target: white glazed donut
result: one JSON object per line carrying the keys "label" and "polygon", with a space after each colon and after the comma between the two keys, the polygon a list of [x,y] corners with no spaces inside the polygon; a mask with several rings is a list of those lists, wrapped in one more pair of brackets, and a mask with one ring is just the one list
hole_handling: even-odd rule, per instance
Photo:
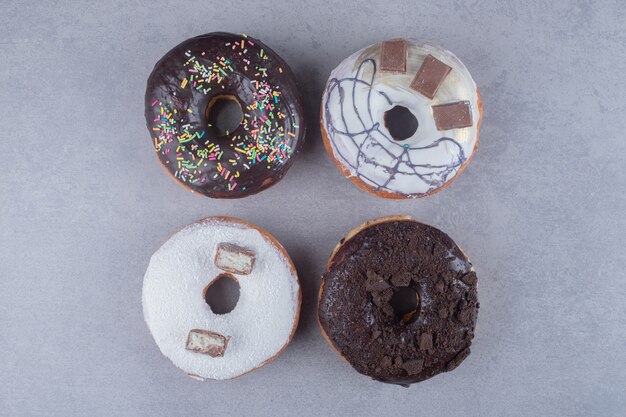
{"label": "white glazed donut", "polygon": [[[432,194],[442,189],[455,179],[467,165],[477,146],[482,110],[480,94],[469,72],[459,59],[450,52],[436,46],[403,39],[396,39],[371,45],[351,55],[332,71],[322,97],[320,123],[326,149],[340,170],[359,187],[378,196],[390,198],[415,198]],[[387,112],[397,106],[406,109],[416,118],[417,130],[407,138],[394,138],[390,131],[393,127],[386,124]]]}
{"label": "white glazed donut", "polygon": [[[143,289],[143,308],[145,320],[161,352],[188,375],[200,379],[228,379],[243,375],[273,360],[287,346],[296,329],[301,305],[301,291],[295,268],[285,249],[270,235],[259,227],[238,219],[223,217],[209,217],[186,227],[176,233],[155,252],[151,259],[144,278]],[[240,289],[239,299],[234,309],[228,314],[214,314],[205,300],[205,291],[217,277],[227,275],[238,282]]]}

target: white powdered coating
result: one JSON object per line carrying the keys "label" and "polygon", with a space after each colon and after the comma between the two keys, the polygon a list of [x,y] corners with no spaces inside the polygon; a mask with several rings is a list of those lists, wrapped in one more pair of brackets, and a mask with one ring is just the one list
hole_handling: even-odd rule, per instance
{"label": "white powdered coating", "polygon": [[[349,176],[356,176],[373,189],[392,193],[405,197],[418,197],[432,192],[442,187],[452,180],[462,167],[468,163],[478,139],[478,123],[480,115],[477,88],[468,70],[454,54],[437,46],[408,40],[406,73],[384,72],[380,70],[380,43],[369,46],[351,55],[332,71],[322,99],[322,125],[330,142],[333,156],[349,172]],[[432,100],[409,87],[425,58],[429,54],[452,68]],[[437,131],[431,106],[469,100],[473,122],[471,127]],[[401,142],[393,140],[385,126],[384,113],[398,104],[407,108],[417,117],[419,126],[413,136]],[[449,138],[438,142],[442,138]]]}
{"label": "white powdered coating", "polygon": [[[290,339],[299,311],[299,285],[296,273],[291,268],[291,262],[274,243],[257,230],[246,225],[218,219],[208,219],[188,226],[171,237],[151,258],[143,283],[143,308],[145,320],[161,352],[178,367],[193,376],[203,379],[230,379],[241,375],[262,365],[280,351]],[[229,313],[221,315],[213,313],[205,301],[203,291],[211,281],[224,272],[214,265],[217,245],[222,242],[232,243],[255,252],[256,260],[250,275],[234,275],[240,286],[240,295],[236,307]],[[203,329],[231,337],[223,357],[214,358],[208,355],[190,351],[185,349],[188,332],[193,329]]]}

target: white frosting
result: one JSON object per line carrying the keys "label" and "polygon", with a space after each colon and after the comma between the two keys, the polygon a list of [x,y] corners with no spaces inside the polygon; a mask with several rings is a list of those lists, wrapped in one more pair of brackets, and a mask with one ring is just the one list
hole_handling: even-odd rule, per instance
{"label": "white frosting", "polygon": [[[322,125],[329,139],[333,156],[349,172],[349,176],[357,177],[372,189],[389,192],[405,197],[417,197],[431,193],[451,181],[463,166],[467,164],[477,143],[478,122],[480,115],[477,88],[467,69],[456,56],[442,48],[409,40],[407,50],[406,73],[380,72],[380,43],[369,46],[351,55],[332,71],[322,98]],[[425,58],[429,54],[450,67],[451,71],[446,77],[432,100],[409,87]],[[469,100],[473,123],[470,127],[440,131],[436,127],[431,106]],[[401,142],[393,139],[385,126],[384,113],[398,104],[409,109],[417,119],[419,126],[413,136]]]}
{"label": "white frosting", "polygon": [[[145,320],[161,352],[178,367],[193,376],[203,379],[227,379],[237,377],[262,365],[278,353],[290,339],[300,308],[300,287],[290,259],[268,238],[252,227],[215,218],[210,218],[188,226],[171,237],[151,258],[143,283],[143,308]],[[252,272],[248,275],[234,275],[240,286],[240,295],[236,307],[229,313],[221,315],[213,313],[205,301],[203,292],[210,282],[224,272],[214,265],[217,245],[222,242],[231,243],[253,251],[256,258]],[[193,329],[203,329],[231,337],[223,357],[213,357],[185,349],[188,332]]]}

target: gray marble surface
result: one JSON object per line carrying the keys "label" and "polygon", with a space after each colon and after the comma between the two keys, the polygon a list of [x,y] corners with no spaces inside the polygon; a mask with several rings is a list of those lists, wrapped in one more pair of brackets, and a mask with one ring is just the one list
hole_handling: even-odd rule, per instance
{"label": "gray marble surface", "polygon": [[[0,164],[0,416],[130,416],[225,415],[319,416],[323,415],[478,416],[623,416],[626,408],[626,277],[624,273],[626,115],[626,15],[621,1],[454,1],[422,2],[370,1],[349,6],[347,1],[265,2],[164,1],[18,2],[3,0],[0,6],[0,128],[3,153]],[[470,254],[478,273],[481,307],[472,355],[456,370],[407,389],[376,383],[354,372],[323,340],[314,317],[319,277],[332,249],[345,232],[366,219],[404,212],[444,230]],[[218,30],[248,33],[268,43],[290,63],[302,84],[311,127],[306,147],[283,182],[259,195],[238,201],[215,201],[190,193],[165,175],[154,154],[143,116],[144,83],[158,57],[187,37]],[[320,94],[330,70],[353,51],[381,39],[404,36],[433,41],[455,52],[464,61],[482,90],[485,114],[479,149],[469,167],[453,185],[435,196],[415,201],[388,201],[365,194],[343,178],[324,152],[317,123]],[[266,228],[285,245],[298,267],[304,295],[301,323],[289,348],[273,363],[235,381],[201,383],[185,376],[160,354],[142,318],[141,281],[150,256],[173,231],[206,215],[236,215]]]}

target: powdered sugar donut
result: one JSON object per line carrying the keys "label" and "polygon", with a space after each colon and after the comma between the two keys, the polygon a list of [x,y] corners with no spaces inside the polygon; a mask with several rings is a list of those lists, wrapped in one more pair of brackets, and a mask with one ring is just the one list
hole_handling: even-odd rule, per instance
{"label": "powdered sugar donut", "polygon": [[[143,308],[145,320],[161,352],[188,375],[200,379],[228,379],[243,375],[269,362],[279,355],[291,339],[296,328],[300,311],[301,293],[295,268],[285,249],[267,232],[256,226],[238,219],[222,217],[209,217],[188,226],[173,235],[151,258],[143,283]],[[240,293],[236,307],[228,314],[215,314],[205,301],[205,294],[213,282],[224,275],[239,283]]]}
{"label": "powdered sugar donut", "polygon": [[322,98],[321,111],[321,130],[328,153],[343,173],[362,189],[382,197],[393,198],[412,198],[425,196],[441,190],[454,180],[467,165],[477,146],[482,110],[480,94],[468,70],[454,54],[439,47],[410,40],[396,39],[371,45],[351,55],[332,71]]}

